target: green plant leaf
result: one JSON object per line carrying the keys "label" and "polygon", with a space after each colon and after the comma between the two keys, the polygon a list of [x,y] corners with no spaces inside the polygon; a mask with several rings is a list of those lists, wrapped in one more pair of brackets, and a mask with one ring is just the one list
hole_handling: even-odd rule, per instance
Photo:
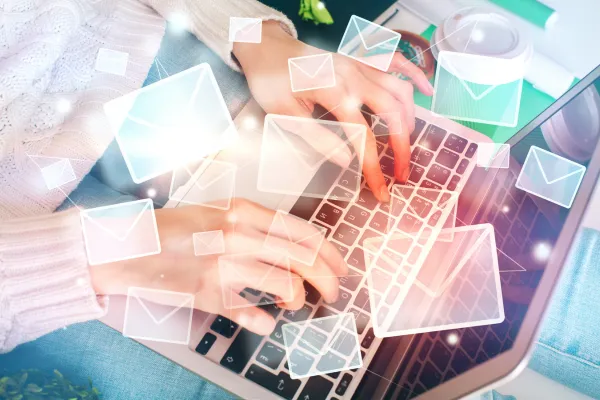
{"label": "green plant leaf", "polygon": [[312,21],[316,24],[322,23],[328,25],[333,24],[334,20],[322,1],[320,0],[301,0],[300,5],[299,14],[303,20],[308,21]]}

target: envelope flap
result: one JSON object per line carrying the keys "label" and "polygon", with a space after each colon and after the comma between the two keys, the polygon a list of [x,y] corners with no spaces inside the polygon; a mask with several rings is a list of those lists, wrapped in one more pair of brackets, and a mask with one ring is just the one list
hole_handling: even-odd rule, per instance
{"label": "envelope flap", "polygon": [[534,157],[537,165],[546,183],[551,184],[564,180],[571,176],[580,174],[585,171],[585,167],[567,159],[554,154],[538,147],[532,146],[531,151],[532,156]]}
{"label": "envelope flap", "polygon": [[248,33],[260,24],[262,23],[262,19],[256,18],[237,18],[233,17],[232,22],[237,32],[244,34]]}
{"label": "envelope flap", "polygon": [[196,232],[193,235],[194,240],[199,244],[206,247],[210,247],[218,241],[219,241],[223,234],[221,230],[215,231]]}
{"label": "envelope flap", "polygon": [[[298,160],[312,170],[317,167],[322,163],[323,155],[320,154],[302,138],[301,133],[303,128],[302,121],[294,119],[289,119],[284,117],[268,116],[266,127],[280,143],[269,139],[268,145],[271,151],[282,151]],[[317,124],[316,120],[308,119],[305,124]]]}
{"label": "envelope flap", "polygon": [[[400,34],[389,29],[356,16],[352,16],[352,19],[359,36],[362,44],[367,51],[372,50],[389,42],[395,41],[399,41],[400,37]],[[389,51],[395,51],[395,45],[393,49],[386,49]]]}
{"label": "envelope flap", "polygon": [[[213,160],[210,165],[198,178],[193,185],[202,190],[206,190],[216,184],[221,180],[230,178],[235,179],[235,175],[237,171],[237,167],[235,164]],[[184,169],[191,177],[193,174],[188,168],[184,167]]]}
{"label": "envelope flap", "polygon": [[156,325],[160,325],[167,321],[176,313],[183,308],[194,308],[194,297],[192,294],[159,290],[155,289],[137,288],[131,287],[128,292],[128,295],[134,298]]}
{"label": "envelope flap", "polygon": [[120,241],[126,240],[139,222],[146,212],[151,212],[153,209],[151,200],[147,199],[103,207],[82,211],[81,216],[83,220],[88,221],[109,235]]}
{"label": "envelope flap", "polygon": [[289,63],[298,69],[303,73],[310,78],[315,78],[325,67],[328,63],[332,63],[333,61],[332,55],[329,52],[324,54],[318,54],[310,56],[306,56],[294,58],[289,59]]}

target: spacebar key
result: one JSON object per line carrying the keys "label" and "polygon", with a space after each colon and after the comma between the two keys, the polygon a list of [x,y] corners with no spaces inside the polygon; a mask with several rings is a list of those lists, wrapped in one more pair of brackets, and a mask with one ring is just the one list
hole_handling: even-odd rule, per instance
{"label": "spacebar key", "polygon": [[246,378],[273,392],[286,399],[292,400],[299,388],[301,381],[299,380],[292,380],[288,374],[281,372],[277,375],[271,373],[257,365],[251,365],[245,375]]}
{"label": "spacebar key", "polygon": [[230,346],[223,357],[220,363],[223,366],[237,373],[241,373],[244,368],[250,360],[253,354],[261,342],[262,337],[245,329],[242,329]]}

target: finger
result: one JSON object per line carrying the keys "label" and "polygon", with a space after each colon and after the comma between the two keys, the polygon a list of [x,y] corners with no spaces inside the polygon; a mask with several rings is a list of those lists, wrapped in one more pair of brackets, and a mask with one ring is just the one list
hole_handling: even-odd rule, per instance
{"label": "finger", "polygon": [[[407,117],[400,122],[404,122],[403,126],[409,133],[413,131],[415,127],[415,117],[414,90],[412,85],[391,75],[378,72],[370,68],[363,68],[363,73],[367,79],[393,95],[396,99],[402,103],[406,116]],[[387,110],[390,111],[400,111],[398,110]]]}
{"label": "finger", "polygon": [[[322,233],[316,226],[296,217],[284,212],[275,213],[274,211],[252,202],[242,201],[234,212],[234,218],[238,226],[248,226],[266,235],[271,234],[306,247],[317,252],[318,256],[325,261],[330,269],[337,275],[346,275],[348,267],[338,249],[326,240],[317,240],[320,233]],[[235,249],[238,254],[243,246],[256,246],[258,242],[262,248],[264,241],[264,237],[260,241],[252,243],[232,243],[229,248]],[[258,250],[258,248],[253,248],[246,251]],[[276,221],[276,217],[281,219]],[[235,232],[241,232],[239,229]]]}
{"label": "finger", "polygon": [[[252,303],[235,292],[231,290],[229,295],[232,297],[230,302],[236,304],[236,308],[226,308],[222,305],[219,310],[215,311],[214,313],[225,316],[243,327],[260,335],[269,335],[274,329],[276,324],[274,318],[267,312],[257,307]],[[203,309],[202,304],[197,304],[197,309]],[[197,303],[201,302],[205,299],[196,299]]]}
{"label": "finger", "polygon": [[[376,143],[372,130],[359,109],[357,108],[336,104],[336,102],[344,98],[334,99],[329,96],[324,96],[319,99],[319,103],[325,107],[341,122],[353,123],[364,125],[367,129],[367,133],[364,142],[364,150],[362,159],[363,163],[363,171],[367,183],[378,200],[384,202],[388,202],[390,198],[389,192],[380,166]],[[354,136],[352,144],[359,155],[363,146],[363,138]],[[352,97],[347,95],[344,97]]]}
{"label": "finger", "polygon": [[[409,136],[406,128],[402,122],[406,113],[407,109],[388,92],[375,85],[370,84],[371,87],[364,92],[369,94],[364,98],[364,102],[377,114],[381,114],[388,126],[390,134],[390,144],[394,153],[394,175],[400,181],[405,182],[409,176],[410,158],[410,145]],[[395,111],[390,113],[391,109]]]}
{"label": "finger", "polygon": [[[318,290],[326,301],[331,302],[336,301],[339,291],[339,282],[338,275],[328,267],[327,263],[318,256],[313,265],[306,265],[288,257],[286,261],[289,265],[290,270],[307,281]],[[281,253],[273,252],[262,252],[259,256],[263,262],[270,264],[278,264],[285,269],[286,265],[281,266],[282,257]],[[283,243],[278,244],[283,245]]]}
{"label": "finger", "polygon": [[411,79],[412,82],[416,85],[420,92],[428,96],[433,95],[434,89],[433,87],[421,69],[412,62],[408,60],[400,53],[396,52],[393,58],[388,72],[398,72]]}
{"label": "finger", "polygon": [[[319,153],[327,156],[332,161],[343,168],[347,168],[350,164],[353,158],[350,150],[343,140],[337,135],[322,125],[322,121],[313,119],[311,111],[294,99],[281,106],[285,116],[286,114],[297,118],[279,118],[275,117],[271,122],[277,125],[283,132],[287,139],[295,143],[298,152],[302,152],[304,147],[310,147]],[[304,101],[305,104],[309,101]]]}
{"label": "finger", "polygon": [[236,293],[242,289],[247,287],[274,295],[280,298],[284,306],[291,309],[298,309],[302,307],[305,301],[305,295],[302,278],[291,271],[290,267],[286,262],[286,258],[282,256],[271,258],[271,264],[267,264],[262,261],[264,257],[259,253],[246,253],[219,257],[219,273],[224,295],[223,301],[227,309],[228,301],[227,294],[232,290]]}

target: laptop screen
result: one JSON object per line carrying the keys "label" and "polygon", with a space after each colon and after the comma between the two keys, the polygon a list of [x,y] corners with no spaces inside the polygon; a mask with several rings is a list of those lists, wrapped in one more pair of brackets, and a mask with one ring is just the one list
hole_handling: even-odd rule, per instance
{"label": "laptop screen", "polygon": [[[512,347],[552,252],[568,214],[591,157],[600,139],[600,77],[543,123],[517,141],[505,147],[497,145],[479,152],[490,168],[477,168],[461,191],[456,216],[456,226],[460,228],[484,224],[492,224],[495,239],[504,319],[501,323],[460,328],[429,332],[415,335],[394,378],[393,398],[410,398],[415,397],[487,361]],[[468,314],[466,308],[482,315],[490,309],[486,301],[493,296],[488,285],[474,282],[468,275],[459,273],[445,288],[449,292],[443,302],[456,302],[451,305],[445,304],[445,316],[451,320],[453,313],[461,318]],[[471,304],[464,304],[463,299],[469,299]]]}

